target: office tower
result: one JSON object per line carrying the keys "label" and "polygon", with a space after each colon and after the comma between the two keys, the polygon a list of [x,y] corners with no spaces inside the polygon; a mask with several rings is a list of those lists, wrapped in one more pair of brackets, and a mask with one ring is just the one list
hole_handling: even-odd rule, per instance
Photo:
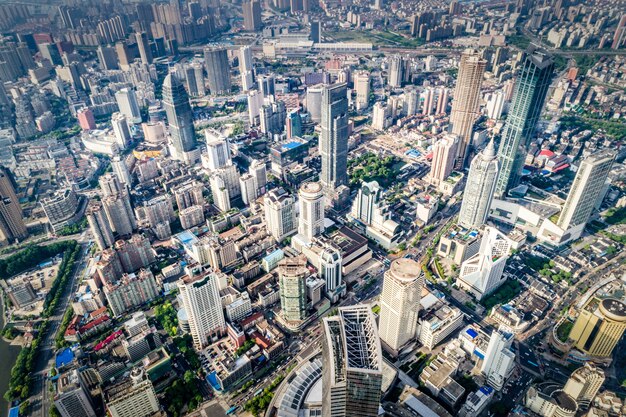
{"label": "office tower", "polygon": [[226,325],[222,308],[217,275],[213,273],[202,272],[194,276],[187,275],[177,282],[181,297],[184,309],[187,314],[190,330],[196,349],[200,350],[209,345],[212,340],[225,333]]}
{"label": "office tower", "polygon": [[299,113],[299,109],[295,109],[287,113],[286,122],[286,129],[287,139],[290,139],[296,136],[301,138],[302,134],[302,120]]}
{"label": "office tower", "polygon": [[370,182],[363,182],[358,192],[353,205],[351,213],[352,217],[367,225],[374,223],[375,214],[376,208],[382,200],[382,191],[379,185],[375,180]]}
{"label": "office tower", "polygon": [[130,373],[129,377],[125,378],[104,390],[104,400],[108,413],[111,417],[131,417],[150,416],[160,411],[160,405],[155,390],[151,381],[145,371],[142,367],[135,367]]}
{"label": "office tower", "polygon": [[152,63],[153,59],[152,53],[148,38],[146,32],[136,32],[135,35],[137,45],[139,50],[139,54],[141,59],[141,61],[144,65],[148,65]]}
{"label": "office tower", "polygon": [[505,94],[503,90],[501,90],[494,93],[490,94],[486,105],[487,117],[497,120],[501,119],[504,107],[505,99]]}
{"label": "office tower", "polygon": [[336,302],[338,299],[341,292],[346,290],[342,280],[342,258],[338,249],[329,244],[324,246],[324,248],[320,255],[320,276],[325,282],[325,290],[332,302]]}
{"label": "office tower", "polygon": [[60,375],[57,381],[57,389],[54,398],[54,406],[62,417],[96,417],[89,391],[85,387],[78,370],[74,369]]}
{"label": "office tower", "polygon": [[187,94],[181,82],[171,73],[166,76],[162,86],[163,94],[163,98],[162,103],[166,113],[172,144],[177,154],[178,158],[187,162],[196,162],[191,160],[186,156],[196,149],[197,144],[193,122],[193,115]]}
{"label": "office tower", "polygon": [[327,194],[333,194],[336,188],[348,185],[347,165],[348,143],[348,105],[346,84],[336,84],[328,86],[324,86],[322,92],[321,119],[321,133],[319,143],[319,149],[321,157],[321,169],[320,180]]}
{"label": "office tower", "polygon": [[573,341],[576,348],[588,355],[602,357],[610,357],[615,347],[621,339],[626,328],[626,304],[619,300],[614,298],[609,298],[601,299],[593,297],[585,303],[581,309],[568,338]]}
{"label": "office tower", "polygon": [[403,78],[404,63],[403,58],[397,55],[393,55],[390,59],[388,74],[388,85],[392,88],[397,88],[401,87]]}
{"label": "office tower", "polygon": [[503,234],[493,227],[485,227],[484,233],[478,253],[465,260],[461,265],[460,273],[456,282],[459,287],[469,292],[475,296],[477,300],[480,300],[495,290],[505,282],[506,278],[503,274],[506,263],[511,247],[511,241]]}
{"label": "office tower", "polygon": [[259,90],[265,98],[275,95],[275,75],[262,75],[258,77],[258,88]]}
{"label": "office tower", "polygon": [[383,358],[381,344],[375,319],[369,305],[355,305],[346,307],[339,307],[337,316],[323,318],[322,343],[322,417],[377,417],[381,396]]}
{"label": "office tower", "polygon": [[433,147],[433,155],[430,172],[428,178],[429,182],[434,186],[438,186],[443,181],[445,181],[453,170],[456,157],[459,140],[458,136],[452,134],[448,134],[436,141]]}
{"label": "office tower", "polygon": [[253,203],[256,199],[258,195],[258,189],[255,178],[249,173],[244,173],[239,179],[241,191],[242,200],[245,205],[249,205]]}
{"label": "office tower", "polygon": [[136,124],[141,123],[142,119],[140,110],[134,90],[127,88],[123,88],[115,93],[115,96],[120,112],[127,117],[129,123]]}
{"label": "office tower", "polygon": [[613,49],[620,49],[624,44],[626,40],[626,14],[622,14],[621,18],[620,18],[613,37],[613,41],[611,47]]}
{"label": "office tower", "polygon": [[205,139],[207,151],[205,161],[205,167],[211,171],[213,171],[232,164],[232,160],[230,154],[229,143],[227,138],[218,133],[207,130],[205,130]]}
{"label": "office tower", "polygon": [[616,152],[611,149],[607,149],[592,154],[581,162],[562,211],[559,217],[557,224],[560,228],[566,231],[579,226],[582,234],[582,229],[587,222],[603,189],[614,160],[616,156]]}
{"label": "office tower", "polygon": [[248,91],[254,88],[254,73],[252,51],[250,46],[246,45],[241,47],[239,51],[239,67],[242,80],[242,87],[243,91]]}
{"label": "office tower", "polygon": [[456,167],[460,169],[464,166],[467,156],[472,137],[473,125],[479,114],[480,94],[480,89],[486,65],[486,60],[482,59],[479,52],[476,50],[469,49],[462,52],[452,106],[450,121],[452,128],[452,133],[458,135],[460,140],[457,155],[457,162]]}
{"label": "office tower", "polygon": [[298,195],[299,197],[299,212],[300,214],[298,226],[298,233],[306,237],[309,241],[314,237],[319,235],[324,229],[324,197],[322,187],[319,182],[305,182],[300,186]]}
{"label": "office tower", "polygon": [[356,91],[356,99],[355,104],[357,111],[368,107],[369,102],[370,88],[370,77],[368,72],[364,71],[358,71],[354,76],[354,87]]}
{"label": "office tower", "polygon": [[175,188],[174,187],[173,193],[177,204],[178,210],[182,210],[192,206],[200,205],[200,206],[204,205],[203,189],[204,188],[201,182],[195,180],[186,182]]}
{"label": "office tower", "polygon": [[97,50],[97,55],[99,64],[102,70],[115,70],[119,69],[117,57],[115,48],[106,46],[99,46]]}
{"label": "office tower", "polygon": [[570,376],[563,389],[563,391],[572,397],[580,405],[587,407],[595,397],[605,380],[605,375],[603,370],[592,363],[586,361],[581,368],[576,369]]}
{"label": "office tower", "polygon": [[280,242],[297,231],[296,215],[295,210],[295,205],[293,197],[282,188],[270,190],[264,197],[264,208],[265,218],[269,232],[275,238],[277,242]]}
{"label": "office tower", "polygon": [[511,346],[514,339],[513,335],[494,330],[491,335],[481,368],[481,372],[486,378],[488,384],[497,390],[501,390],[507,380],[513,372],[515,364],[515,353],[512,351]]}
{"label": "office tower", "polygon": [[458,223],[463,226],[469,228],[479,228],[486,222],[494,195],[499,169],[499,163],[497,159],[493,138],[484,150],[478,153],[471,162],[460,210]]}
{"label": "office tower", "polygon": [[540,116],[551,81],[554,68],[553,58],[544,50],[531,45],[525,53],[524,61],[516,82],[513,98],[501,138],[498,154],[498,158],[501,165],[496,188],[496,196],[504,196],[506,192],[518,185],[522,173],[523,165],[535,128]]}
{"label": "office tower", "polygon": [[115,44],[115,49],[120,69],[126,71],[130,70],[130,64],[133,60],[128,49],[127,45],[124,41],[120,41]]}
{"label": "office tower", "polygon": [[213,95],[219,95],[228,94],[231,89],[229,61],[226,48],[216,47],[205,47],[204,52],[205,62],[210,93]]}
{"label": "office tower", "polygon": [[210,179],[210,186],[212,194],[214,205],[218,208],[223,212],[229,211],[231,207],[230,202],[231,196],[223,178],[218,175],[213,175]]}
{"label": "office tower", "polygon": [[258,126],[260,123],[260,109],[264,104],[264,100],[261,92],[255,89],[253,89],[248,92],[247,96],[248,112],[249,118],[249,122],[251,126]]}
{"label": "office tower", "polygon": [[416,261],[408,258],[401,258],[393,261],[384,275],[383,288],[381,297],[380,326],[380,336],[382,343],[396,356],[402,347],[417,336],[418,314],[423,283],[422,268]]}
{"label": "office tower", "polygon": [[307,289],[306,280],[310,275],[307,265],[307,259],[302,255],[297,257],[287,258],[280,261],[278,268],[281,309],[281,315],[287,322],[296,324],[304,320],[308,316]]}
{"label": "office tower", "polygon": [[261,3],[257,0],[252,0],[248,1],[243,1],[243,8],[244,30],[254,32],[261,30],[262,26],[261,7]]}
{"label": "office tower", "polygon": [[321,35],[322,33],[321,22],[317,21],[312,21],[310,24],[310,38],[313,42],[314,43],[321,43]]}
{"label": "office tower", "polygon": [[124,150],[129,146],[132,141],[132,139],[129,127],[127,116],[120,112],[112,113],[111,121],[116,143],[119,149]]}
{"label": "office tower", "polygon": [[257,195],[265,194],[267,181],[267,174],[266,167],[265,163],[258,160],[253,160],[249,167],[249,172],[255,179],[257,187]]}
{"label": "office tower", "polygon": [[322,94],[324,90],[324,86],[320,84],[320,85],[311,86],[307,87],[306,98],[306,109],[309,113],[313,122],[317,123],[321,123],[322,107]]}
{"label": "office tower", "polygon": [[206,93],[204,82],[204,76],[203,72],[204,70],[202,64],[198,62],[194,62],[185,67],[185,76],[188,93],[191,97],[203,97]]}
{"label": "office tower", "polygon": [[93,236],[96,243],[101,251],[109,247],[113,246],[114,242],[115,242],[112,231],[107,219],[101,202],[93,200],[90,201],[85,213]]}
{"label": "office tower", "polygon": [[25,238],[29,235],[24,221],[22,210],[10,177],[8,171],[4,168],[0,166],[0,246],[6,245]]}

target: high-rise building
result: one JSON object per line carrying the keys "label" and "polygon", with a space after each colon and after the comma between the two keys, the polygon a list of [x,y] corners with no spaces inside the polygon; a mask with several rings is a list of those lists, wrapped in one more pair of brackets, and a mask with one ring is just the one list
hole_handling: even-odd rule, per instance
{"label": "high-rise building", "polygon": [[580,311],[568,339],[573,340],[576,348],[588,355],[602,357],[610,357],[615,347],[621,339],[626,329],[626,304],[619,300],[614,298],[609,298],[601,299],[594,297],[587,301]]}
{"label": "high-rise building", "polygon": [[348,185],[347,163],[348,145],[348,104],[346,84],[336,84],[328,86],[324,86],[322,92],[321,119],[321,133],[319,143],[319,149],[321,157],[321,169],[320,180],[327,194],[333,194],[338,187]]}
{"label": "high-rise building", "polygon": [[322,34],[321,26],[321,22],[317,21],[312,21],[310,24],[310,36],[311,40],[315,43],[321,43],[321,32]]}
{"label": "high-rise building", "polygon": [[335,247],[329,244],[324,246],[324,248],[319,257],[320,261],[320,276],[325,282],[325,290],[332,302],[336,302],[338,300],[340,293],[346,290],[342,280],[342,259],[340,251]]}
{"label": "high-rise building", "polygon": [[325,86],[321,85],[308,86],[306,92],[306,108],[310,115],[313,122],[317,123],[321,123],[322,107],[322,94]]}
{"label": "high-rise building", "polygon": [[115,139],[119,149],[124,150],[129,146],[132,141],[132,137],[130,131],[128,120],[127,116],[120,112],[112,113],[111,122]]}
{"label": "high-rise building", "polygon": [[132,186],[131,175],[130,173],[124,157],[119,155],[115,155],[111,160],[111,165],[114,173],[120,181],[120,183],[128,189]]}
{"label": "high-rise building", "polygon": [[152,63],[153,58],[151,49],[148,38],[146,32],[137,32],[135,34],[136,42],[138,47],[141,60],[144,65],[148,65]]}
{"label": "high-rise building", "polygon": [[216,170],[232,164],[230,153],[229,143],[227,138],[213,131],[205,130],[205,141],[207,150],[204,166],[211,171],[215,171]]}
{"label": "high-rise building", "polygon": [[303,255],[296,257],[283,259],[279,264],[278,268],[280,297],[281,305],[281,315],[287,322],[297,324],[303,321],[308,315],[307,290],[306,280],[310,275],[307,265],[307,259]]}
{"label": "high-rise building", "polygon": [[501,165],[496,188],[496,196],[504,196],[508,190],[518,185],[522,173],[523,165],[536,125],[540,117],[544,103],[551,81],[554,69],[554,62],[552,58],[546,51],[532,45],[525,53],[524,61],[516,82],[513,98],[503,131],[498,152],[498,158]]}
{"label": "high-rise building", "polygon": [[605,380],[605,376],[604,371],[596,366],[591,362],[586,361],[581,368],[576,369],[570,376],[563,389],[563,391],[569,395],[579,403],[577,404],[588,407],[590,403],[595,397]]}
{"label": "high-rise building", "polygon": [[260,91],[264,98],[267,98],[275,95],[275,77],[272,73],[268,75],[262,75],[258,77],[258,83],[257,81],[259,91]]}
{"label": "high-rise building", "polygon": [[507,380],[511,375],[514,369],[515,363],[515,353],[512,351],[511,346],[514,339],[512,334],[508,334],[501,331],[494,330],[491,335],[489,342],[481,368],[481,372],[486,378],[488,384],[497,390],[501,390]]}
{"label": "high-rise building", "polygon": [[106,277],[103,288],[107,303],[114,317],[118,317],[126,314],[140,306],[156,298],[159,294],[159,290],[155,278],[149,269],[142,269],[136,273],[125,273],[119,277]]}
{"label": "high-rise building", "polygon": [[248,1],[243,1],[243,8],[244,30],[254,32],[260,31],[262,27],[261,6],[260,1],[256,0],[252,0]]}
{"label": "high-rise building", "polygon": [[322,417],[376,417],[380,406],[382,379],[383,358],[381,344],[375,319],[368,305],[356,305],[347,307],[340,307],[336,316],[324,318],[322,334]]}
{"label": "high-rise building", "polygon": [[231,91],[230,69],[228,57],[226,48],[218,47],[208,47],[204,49],[205,63],[210,93],[213,95],[220,95],[227,94]]}
{"label": "high-rise building", "polygon": [[490,294],[506,281],[506,276],[503,275],[504,270],[509,254],[511,247],[511,241],[503,234],[493,227],[485,227],[485,230],[478,253],[465,260],[461,265],[460,273],[456,283],[459,287],[469,292],[479,300]]}
{"label": "high-rise building", "polygon": [[86,210],[86,215],[93,237],[100,251],[112,246],[115,242],[112,231],[101,202],[99,201],[91,200]]}
{"label": "high-rise building", "polygon": [[103,70],[115,70],[119,69],[117,57],[115,48],[108,46],[99,46],[97,50],[97,55],[100,66]]}
{"label": "high-rise building", "polygon": [[140,109],[137,100],[134,90],[127,88],[123,88],[115,93],[115,97],[120,111],[127,119],[129,123],[138,124],[142,121]]}
{"label": "high-rise building", "polygon": [[215,273],[201,272],[194,276],[188,275],[179,280],[177,284],[179,289],[185,311],[187,314],[191,334],[196,348],[200,350],[209,345],[212,340],[217,337],[224,334],[226,327],[219,290],[218,278]]}
{"label": "high-rise building", "polygon": [[242,200],[244,204],[249,205],[255,201],[258,196],[258,189],[255,178],[250,173],[246,173],[239,177]]}
{"label": "high-rise building", "polygon": [[297,228],[294,198],[286,191],[282,188],[270,190],[264,197],[264,208],[265,218],[268,230],[273,237],[279,242],[296,233]]}
{"label": "high-rise building", "polygon": [[104,400],[108,413],[111,417],[145,417],[150,416],[156,413],[160,410],[160,405],[153,385],[142,367],[135,367],[130,373],[128,377],[108,387],[104,391]]}
{"label": "high-rise building", "polygon": [[594,153],[582,161],[577,172],[566,201],[557,223],[559,227],[566,231],[575,228],[582,229],[587,222],[595,206],[599,196],[603,189],[614,160],[616,156],[616,152],[612,148]]}
{"label": "high-rise building", "polygon": [[203,97],[206,93],[204,82],[204,70],[202,64],[199,62],[194,62],[185,67],[185,76],[188,93],[191,97]]}
{"label": "high-rise building", "polygon": [[453,170],[457,154],[457,149],[459,141],[458,135],[449,134],[436,141],[433,147],[433,155],[430,172],[428,178],[429,182],[434,186],[438,186],[441,182],[446,180]]}
{"label": "high-rise building", "polygon": [[6,245],[22,239],[28,236],[28,232],[24,222],[22,210],[10,177],[8,173],[4,168],[0,167],[0,246]]}
{"label": "high-rise building", "polygon": [[77,118],[79,122],[80,127],[84,130],[92,130],[96,128],[95,119],[93,113],[89,107],[83,107],[76,112]]}
{"label": "high-rise building", "polygon": [[217,175],[212,175],[210,179],[210,186],[214,203],[214,204],[220,211],[225,212],[231,209],[230,201],[230,194],[227,186],[224,180],[221,176]]}
{"label": "high-rise building", "polygon": [[475,156],[471,163],[460,211],[458,223],[463,226],[469,228],[479,228],[486,222],[494,195],[496,183],[498,176],[499,165],[496,154],[493,138],[484,150]]}
{"label": "high-rise building", "polygon": [[57,381],[57,390],[54,399],[54,406],[62,417],[96,417],[96,415],[90,394],[81,378],[78,370],[74,369],[60,375]]}
{"label": "high-rise building", "polygon": [[623,46],[626,41],[626,14],[622,14],[621,18],[620,18],[613,37],[613,41],[611,47],[613,49],[619,49]]}
{"label": "high-rise building", "polygon": [[267,178],[267,173],[266,164],[258,160],[253,160],[249,167],[249,172],[255,179],[257,187],[257,195],[261,195],[265,194],[266,190]]}
{"label": "high-rise building", "polygon": [[127,191],[123,190],[120,193],[104,197],[102,201],[108,222],[111,228],[111,230],[121,236],[130,235],[137,226],[130,202]]}
{"label": "high-rise building", "polygon": [[303,236],[309,241],[320,234],[324,229],[324,198],[322,186],[319,182],[305,182],[300,186],[298,195],[299,199],[299,211],[300,215],[298,225],[298,233]]}
{"label": "high-rise building", "polygon": [[119,180],[119,177],[114,173],[106,173],[98,178],[99,185],[102,191],[104,198],[111,195],[115,195],[121,192],[123,188]]}
{"label": "high-rise building", "polygon": [[204,188],[201,182],[197,181],[188,181],[173,189],[173,193],[177,204],[178,210],[182,210],[189,207],[199,205],[204,205],[203,190]]}
{"label": "high-rise building", "polygon": [[298,109],[295,109],[286,114],[286,129],[287,139],[290,139],[294,137],[302,137],[302,120]]}
{"label": "high-rise building", "polygon": [[382,197],[382,191],[379,185],[376,181],[362,183],[361,187],[358,192],[350,214],[356,219],[365,224],[371,224],[374,222],[375,210]]}
{"label": "high-rise building", "polygon": [[388,83],[391,88],[398,88],[402,86],[404,66],[404,61],[401,56],[397,55],[393,55],[390,59],[388,74]]}
{"label": "high-rise building", "polygon": [[242,87],[243,91],[249,91],[255,87],[254,82],[254,73],[252,51],[250,46],[246,45],[241,47],[239,51],[239,67],[242,80]]}
{"label": "high-rise building", "polygon": [[481,58],[480,53],[476,50],[469,49],[462,52],[452,106],[450,121],[453,133],[459,136],[460,141],[457,154],[457,162],[456,167],[460,169],[465,163],[472,137],[473,125],[479,114],[480,94],[480,89],[487,62]]}
{"label": "high-rise building", "polygon": [[384,275],[381,299],[380,322],[380,338],[386,349],[390,350],[396,356],[402,347],[417,337],[418,317],[423,281],[422,267],[415,261],[408,258],[401,258],[393,261]]}
{"label": "high-rise building", "polygon": [[193,122],[193,115],[187,94],[181,82],[171,73],[166,76],[162,86],[163,94],[163,98],[162,103],[166,113],[172,144],[177,154],[177,158],[189,163],[196,162],[188,156],[197,148],[197,142]]}
{"label": "high-rise building", "polygon": [[370,76],[368,72],[364,71],[358,71],[354,76],[354,87],[356,91],[356,97],[355,106],[357,110],[360,110],[368,107],[369,102],[370,88]]}

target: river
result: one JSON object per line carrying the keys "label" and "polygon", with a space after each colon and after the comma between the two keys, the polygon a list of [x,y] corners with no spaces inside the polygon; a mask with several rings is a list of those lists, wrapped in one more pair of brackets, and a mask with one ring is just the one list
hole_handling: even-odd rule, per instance
{"label": "river", "polygon": [[[11,345],[1,338],[0,339],[0,417],[7,417],[9,405],[4,398],[4,393],[7,391],[12,367],[14,365],[21,348],[20,346]],[[0,301],[1,308],[0,309],[0,329],[4,327],[4,302]],[[0,297],[4,296],[0,291]]]}

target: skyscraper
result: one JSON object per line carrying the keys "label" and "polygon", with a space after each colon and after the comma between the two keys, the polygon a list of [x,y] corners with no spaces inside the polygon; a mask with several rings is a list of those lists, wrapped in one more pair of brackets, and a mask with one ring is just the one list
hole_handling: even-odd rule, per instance
{"label": "skyscraper", "polygon": [[449,176],[453,169],[457,153],[457,149],[459,141],[458,136],[451,134],[449,134],[436,141],[433,147],[433,155],[431,169],[428,178],[429,182],[434,186],[437,186]]}
{"label": "skyscraper", "polygon": [[302,137],[302,120],[298,109],[295,109],[287,113],[286,120],[286,127],[287,139],[291,139],[295,136]]}
{"label": "skyscraper", "polygon": [[254,73],[252,51],[250,46],[246,45],[241,47],[239,51],[239,67],[242,80],[242,90],[247,91],[254,88]]}
{"label": "skyscraper", "polygon": [[369,102],[370,86],[370,76],[368,72],[364,71],[359,71],[354,76],[354,87],[356,91],[356,99],[355,104],[357,111],[368,107]]}
{"label": "skyscraper", "polygon": [[622,337],[626,328],[626,304],[619,300],[614,298],[609,298],[601,299],[594,297],[585,303],[581,309],[572,329],[569,335],[569,339],[573,340],[576,348],[585,353],[591,356],[606,357],[610,357],[614,349]]}
{"label": "skyscraper", "polygon": [[163,94],[163,98],[162,103],[166,113],[172,144],[177,154],[177,158],[191,163],[188,156],[191,151],[195,150],[197,145],[193,121],[192,111],[189,102],[188,96],[182,83],[171,73],[166,76],[162,86]]}
{"label": "skyscraper", "polygon": [[307,290],[306,280],[310,273],[306,266],[307,258],[302,255],[292,258],[285,258],[280,262],[278,267],[281,308],[281,312],[282,316],[287,322],[297,324],[305,319],[308,315]]}
{"label": "skyscraper", "polygon": [[327,194],[333,194],[337,187],[348,185],[347,165],[348,143],[348,105],[346,84],[335,84],[323,87],[322,96],[321,133],[319,147],[321,158],[321,171],[320,180]]}
{"label": "skyscraper", "polygon": [[112,231],[121,236],[130,235],[137,226],[135,217],[132,208],[128,192],[120,183],[118,177],[112,173],[103,174],[99,179],[99,184],[103,194],[102,203],[111,232]]}
{"label": "skyscraper", "polygon": [[153,58],[151,49],[148,38],[146,32],[137,32],[135,34],[136,40],[138,47],[141,60],[143,64],[148,65],[152,63]]}
{"label": "skyscraper", "polygon": [[559,227],[566,231],[579,226],[580,230],[586,224],[594,208],[599,196],[602,191],[616,155],[615,151],[611,149],[607,149],[593,154],[582,161],[576,175],[564,206],[557,223]]}
{"label": "skyscraper", "polygon": [[220,47],[205,47],[204,52],[205,62],[209,87],[210,93],[213,95],[220,95],[229,93],[231,89],[230,73],[230,69],[227,51],[226,48]]}
{"label": "skyscraper", "polygon": [[127,117],[127,119],[130,123],[135,124],[141,123],[142,119],[140,110],[134,90],[127,88],[123,88],[115,93],[115,96],[120,112]]}
{"label": "skyscraper", "polygon": [[473,125],[479,114],[480,94],[480,89],[487,62],[482,58],[477,50],[467,49],[462,53],[461,57],[452,106],[450,121],[453,133],[459,136],[460,141],[457,153],[457,158],[456,167],[459,169],[463,167],[468,153],[468,148],[471,143],[472,137]]}
{"label": "skyscraper", "polygon": [[227,138],[216,132],[205,130],[205,141],[207,150],[206,157],[204,160],[204,166],[211,171],[213,171],[232,164],[232,160],[230,154],[229,143]]}
{"label": "skyscraper", "polygon": [[317,21],[312,21],[310,24],[310,36],[311,40],[315,43],[321,43],[321,22]]}
{"label": "skyscraper", "polygon": [[119,112],[117,112],[112,114],[111,123],[114,134],[115,139],[119,149],[123,150],[127,148],[130,144],[132,140],[127,116]]}
{"label": "skyscraper", "polygon": [[293,197],[286,191],[282,188],[270,190],[264,197],[264,208],[265,218],[268,230],[278,242],[293,234],[297,231],[295,204]]}
{"label": "skyscraper", "polygon": [[27,237],[28,233],[26,226],[23,220],[22,210],[11,180],[7,171],[2,167],[0,167],[0,246],[12,243],[17,240]]}
{"label": "skyscraper", "polygon": [[209,273],[201,271],[194,275],[186,275],[177,282],[184,308],[188,318],[190,330],[196,349],[200,350],[209,345],[212,339],[225,333],[226,327],[219,290],[218,279],[214,273]]}
{"label": "skyscraper", "polygon": [[376,322],[368,305],[356,305],[347,307],[340,307],[336,316],[323,318],[322,349],[323,360],[322,373],[322,417],[377,417],[381,397],[382,375],[382,350]]}
{"label": "skyscraper", "polygon": [[517,185],[521,176],[523,165],[531,139],[540,116],[551,80],[554,69],[554,63],[552,58],[546,51],[535,46],[531,45],[525,53],[524,61],[516,82],[513,98],[503,131],[498,152],[498,158],[501,165],[496,188],[496,196],[503,196],[509,190]]}
{"label": "skyscraper", "polygon": [[401,87],[403,79],[404,62],[401,56],[397,55],[393,55],[390,59],[388,74],[388,83],[390,87],[395,88]]}
{"label": "skyscraper", "polygon": [[380,326],[380,336],[382,343],[396,356],[402,347],[417,336],[418,316],[423,280],[422,267],[415,261],[408,258],[401,258],[393,261],[384,275],[383,288],[381,297]]}
{"label": "skyscraper", "polygon": [[621,18],[620,18],[613,37],[613,41],[611,47],[613,49],[619,49],[623,46],[626,39],[626,14],[622,14]]}
{"label": "skyscraper", "polygon": [[239,177],[240,186],[241,190],[241,194],[243,203],[247,205],[251,205],[256,199],[258,195],[258,189],[255,178],[249,173],[245,173]]}
{"label": "skyscraper", "polygon": [[320,275],[324,280],[326,285],[325,290],[332,302],[336,302],[337,301],[341,291],[345,291],[345,286],[342,280],[342,258],[339,250],[330,244],[324,246],[324,248],[320,255]]}
{"label": "skyscraper", "polygon": [[498,390],[502,389],[506,381],[513,372],[515,364],[515,354],[511,348],[513,340],[513,335],[494,330],[491,335],[489,342],[481,368],[481,373],[485,375],[489,385]]}
{"label": "skyscraper", "polygon": [[305,182],[300,186],[298,195],[299,197],[299,208],[300,215],[299,220],[298,233],[310,240],[321,233],[324,229],[324,197],[322,187],[319,182]]}
{"label": "skyscraper", "polygon": [[115,242],[112,231],[105,214],[101,202],[93,200],[89,204],[86,210],[86,217],[95,241],[100,251],[112,246]]}
{"label": "skyscraper", "polygon": [[486,222],[493,197],[498,176],[499,165],[496,154],[493,138],[484,150],[474,157],[471,163],[460,211],[458,223],[463,226],[469,228],[479,228]]}
{"label": "skyscraper", "polygon": [[477,300],[480,300],[494,291],[507,280],[503,274],[504,270],[511,246],[511,241],[504,235],[496,229],[492,227],[485,227],[484,235],[481,241],[481,245],[478,253],[465,260],[461,265],[460,273],[456,283],[461,288],[474,295]]}
{"label": "skyscraper", "polygon": [[248,31],[255,32],[259,31],[262,27],[261,6],[260,2],[257,0],[251,0],[249,1],[243,1],[243,8],[244,30]]}
{"label": "skyscraper", "polygon": [[194,62],[185,67],[185,76],[188,94],[193,97],[203,97],[206,93],[204,82],[204,70],[202,64],[198,62]]}

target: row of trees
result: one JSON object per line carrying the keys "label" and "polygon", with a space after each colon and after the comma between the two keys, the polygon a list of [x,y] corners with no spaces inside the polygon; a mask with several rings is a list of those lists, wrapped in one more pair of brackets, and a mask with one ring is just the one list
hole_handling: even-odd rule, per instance
{"label": "row of trees", "polygon": [[274,395],[274,391],[282,381],[284,379],[284,375],[281,375],[274,380],[271,384],[262,391],[262,393],[254,397],[245,404],[244,409],[252,414],[257,417],[269,406]]}
{"label": "row of trees", "polygon": [[69,249],[74,249],[77,243],[73,240],[60,242],[44,246],[38,245],[29,245],[21,251],[4,259],[0,259],[0,277],[6,278],[23,272],[39,264],[47,259],[57,255]]}
{"label": "row of trees", "polygon": [[66,250],[56,278],[53,282],[50,291],[48,292],[44,301],[44,309],[43,313],[44,317],[48,317],[52,315],[60,299],[67,284],[70,280],[75,261],[80,252],[81,248],[76,241],[68,241],[69,246]]}
{"label": "row of trees", "polygon": [[3,397],[9,402],[16,400],[26,400],[30,394],[30,375],[35,369],[38,348],[41,342],[43,335],[46,331],[48,322],[46,320],[40,325],[38,333],[29,347],[23,348],[18,355],[16,362],[11,371],[11,376],[9,382],[9,387],[7,391]]}

